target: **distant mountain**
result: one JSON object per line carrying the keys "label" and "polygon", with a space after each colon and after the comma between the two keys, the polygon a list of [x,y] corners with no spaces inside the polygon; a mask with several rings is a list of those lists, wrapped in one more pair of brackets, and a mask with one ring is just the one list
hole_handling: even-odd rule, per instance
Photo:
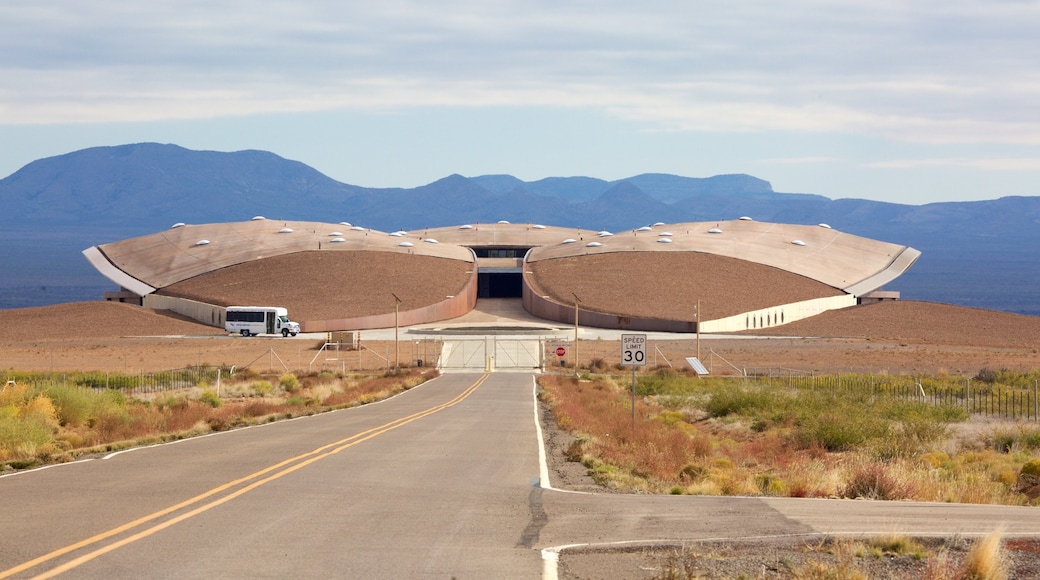
{"label": "distant mountain", "polygon": [[189,150],[173,145],[144,143],[87,149],[32,162],[0,182],[0,246],[0,307],[22,306],[16,287],[45,300],[68,300],[70,286],[83,289],[83,299],[96,299],[110,284],[85,262],[79,251],[92,245],[160,231],[177,222],[200,223],[247,220],[258,214],[274,219],[350,222],[385,231],[503,220],[620,231],[656,222],[714,221],[747,216],[763,221],[811,224],[826,223],[841,231],[915,247],[924,253],[916,265],[891,285],[906,297],[1040,315],[1040,197],[1012,197],[976,202],[938,203],[916,206],[773,191],[769,182],[745,174],[696,178],[662,174],[644,174],[614,181],[585,177],[556,177],[527,182],[508,175],[450,176],[417,188],[365,188],[338,182],[301,163],[262,151],[218,152]]}

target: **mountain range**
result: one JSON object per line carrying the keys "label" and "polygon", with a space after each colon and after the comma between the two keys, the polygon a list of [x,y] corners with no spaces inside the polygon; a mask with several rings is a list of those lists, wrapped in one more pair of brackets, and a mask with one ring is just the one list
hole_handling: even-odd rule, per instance
{"label": "mountain range", "polygon": [[821,195],[774,192],[769,182],[746,174],[695,178],[661,174],[644,174],[612,181],[586,177],[554,177],[527,182],[508,175],[450,176],[416,188],[369,188],[341,183],[302,163],[263,151],[218,152],[189,150],[175,145],[143,143],[86,149],[35,161],[0,181],[0,246],[0,309],[95,298],[113,286],[89,265],[80,253],[85,247],[160,231],[177,222],[204,223],[247,220],[259,214],[274,219],[351,223],[386,231],[502,221],[621,231],[656,222],[719,221],[748,216],[760,221],[802,224],[826,223],[844,232],[918,248],[923,254],[915,265],[886,289],[899,290],[907,298],[1040,315],[1040,197],[1005,197],[995,200],[907,205],[856,199],[830,199]]}

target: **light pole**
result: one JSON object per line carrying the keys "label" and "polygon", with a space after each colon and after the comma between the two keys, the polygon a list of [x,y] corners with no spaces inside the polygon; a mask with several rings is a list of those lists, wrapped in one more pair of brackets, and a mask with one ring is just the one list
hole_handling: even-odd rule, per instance
{"label": "light pole", "polygon": [[395,293],[391,293],[395,300],[395,370],[400,369],[399,360],[399,306],[402,301]]}

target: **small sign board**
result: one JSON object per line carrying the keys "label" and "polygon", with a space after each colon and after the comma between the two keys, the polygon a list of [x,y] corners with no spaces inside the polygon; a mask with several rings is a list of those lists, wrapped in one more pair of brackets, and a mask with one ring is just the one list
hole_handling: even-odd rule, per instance
{"label": "small sign board", "polygon": [[621,365],[626,366],[646,366],[646,334],[621,334]]}

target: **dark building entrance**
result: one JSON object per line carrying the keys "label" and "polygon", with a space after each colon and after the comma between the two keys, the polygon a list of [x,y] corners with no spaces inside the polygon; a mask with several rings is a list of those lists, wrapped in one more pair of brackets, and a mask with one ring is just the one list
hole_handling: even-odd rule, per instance
{"label": "dark building entrance", "polygon": [[522,274],[518,272],[478,272],[478,298],[522,298]]}

